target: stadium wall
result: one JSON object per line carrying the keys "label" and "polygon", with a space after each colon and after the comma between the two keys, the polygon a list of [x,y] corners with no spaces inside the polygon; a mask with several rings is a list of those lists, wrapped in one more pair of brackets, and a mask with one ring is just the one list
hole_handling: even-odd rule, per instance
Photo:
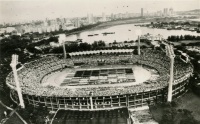
{"label": "stadium wall", "polygon": [[[110,109],[125,108],[123,107],[133,108],[137,108],[149,105],[150,104],[158,102],[165,102],[167,99],[167,87],[164,87],[166,88],[156,90],[148,91],[144,91],[139,93],[118,95],[108,96],[94,96],[92,97],[93,103],[93,110]],[[92,110],[91,108],[90,101],[90,97],[53,97],[38,96],[23,94],[23,96],[25,103],[30,104],[31,104],[36,107],[37,106],[41,104],[42,105],[46,106],[51,110],[52,110],[56,111],[57,109],[74,110]],[[175,99],[179,97],[188,91],[188,87],[189,79],[187,79],[173,86],[173,99]],[[12,90],[11,95],[13,99],[18,100],[17,93],[15,90]]]}
{"label": "stadium wall", "polygon": [[[55,95],[57,94],[49,95],[52,91],[51,88],[49,92],[43,92],[40,94],[37,92],[30,94],[28,89],[23,92],[23,97],[26,104],[32,104],[33,106],[37,106],[41,104],[46,106],[52,110],[62,109],[69,110],[93,110],[110,109],[125,108],[123,107],[133,108],[137,108],[145,106],[157,102],[164,102],[167,100],[168,78],[163,81],[158,81],[157,83],[159,87],[157,88],[152,87],[151,90],[140,90],[137,92],[131,92],[120,94],[116,94],[112,93],[108,95],[104,94],[105,95],[85,95],[87,96],[82,95],[81,97],[77,96],[69,96]],[[24,70],[23,72],[21,68],[21,78],[19,78],[26,89],[26,83],[32,83],[39,86],[38,82],[41,83],[41,80],[37,79],[42,79],[46,72],[50,72],[57,69],[62,69],[66,63],[71,66],[76,59],[72,57],[71,61],[64,61],[60,59],[54,61],[54,59],[49,59],[43,66],[40,61],[36,61],[31,63],[30,65],[34,64],[38,67],[31,68],[30,70],[28,64],[26,64],[27,68],[23,68]],[[131,55],[131,57],[119,57],[123,60],[127,60],[126,59],[132,63],[135,63],[143,65],[151,66],[156,69],[160,69],[165,77],[168,73],[169,61],[166,56],[165,58],[163,53],[159,53],[159,51],[153,51],[149,50],[141,54],[141,56]],[[186,67],[191,68],[187,72],[181,73],[188,68],[181,68],[185,66],[179,66],[183,63],[176,63],[177,69],[174,75],[176,75],[174,80],[173,89],[173,100],[179,97],[183,94],[187,92],[188,85],[189,81],[189,78],[193,71],[191,64]],[[16,101],[18,101],[17,93],[15,89],[15,85],[12,80],[12,72],[7,78],[7,84],[11,89],[11,97]],[[28,73],[33,74],[31,69],[35,69],[35,74],[39,75],[40,78],[30,81],[29,77],[25,77],[28,75],[26,71],[28,70]],[[109,62],[110,58],[107,57],[107,63],[112,64],[118,63],[121,61],[113,59],[113,63]],[[95,56],[95,61],[88,61],[88,63],[92,62],[96,64],[98,60]],[[87,60],[87,57],[83,57],[83,61]],[[37,83],[33,82],[34,80],[38,81]],[[42,68],[45,64],[46,68]],[[44,73],[37,73],[39,71]],[[44,70],[47,68],[47,71]],[[93,103],[93,106],[90,104]],[[37,65],[41,64],[41,66]]]}

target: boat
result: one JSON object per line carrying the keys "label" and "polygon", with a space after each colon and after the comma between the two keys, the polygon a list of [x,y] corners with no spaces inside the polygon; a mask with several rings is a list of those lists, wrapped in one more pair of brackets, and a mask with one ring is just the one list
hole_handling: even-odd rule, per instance
{"label": "boat", "polygon": [[172,28],[170,27],[168,27],[167,30],[172,30]]}
{"label": "boat", "polygon": [[130,29],[127,31],[132,31]]}
{"label": "boat", "polygon": [[96,36],[100,34],[94,34]]}
{"label": "boat", "polygon": [[110,34],[115,34],[115,32],[105,32],[101,34],[105,35]]}
{"label": "boat", "polygon": [[90,37],[94,35],[88,35]]}

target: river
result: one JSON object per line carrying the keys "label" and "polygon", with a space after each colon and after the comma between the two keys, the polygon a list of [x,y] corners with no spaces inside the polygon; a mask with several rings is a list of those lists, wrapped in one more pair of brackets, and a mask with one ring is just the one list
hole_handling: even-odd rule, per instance
{"label": "river", "polygon": [[[200,33],[188,31],[182,30],[171,30],[151,28],[135,26],[135,24],[123,24],[125,25],[120,25],[109,27],[98,29],[89,30],[67,36],[66,37],[66,41],[73,41],[78,39],[82,39],[84,43],[85,42],[92,43],[92,42],[102,40],[106,42],[106,43],[110,43],[115,41],[119,42],[132,40],[136,40],[137,38],[136,32],[139,30],[141,31],[142,35],[145,34],[149,33],[153,35],[157,35],[160,34],[164,37],[163,38],[167,39],[168,36],[175,35],[191,35],[200,36]],[[114,32],[116,33],[112,34],[103,35],[104,32]],[[93,35],[95,34],[99,34],[95,36],[87,36],[89,35]]]}

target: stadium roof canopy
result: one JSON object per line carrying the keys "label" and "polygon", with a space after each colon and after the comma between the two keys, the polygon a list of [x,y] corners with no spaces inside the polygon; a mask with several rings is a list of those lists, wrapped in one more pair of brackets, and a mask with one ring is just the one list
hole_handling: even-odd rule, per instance
{"label": "stadium roof canopy", "polygon": [[114,50],[103,50],[89,51],[75,52],[69,53],[70,56],[76,56],[83,55],[98,54],[103,53],[107,54],[114,53],[129,53],[133,52],[133,49],[116,49]]}

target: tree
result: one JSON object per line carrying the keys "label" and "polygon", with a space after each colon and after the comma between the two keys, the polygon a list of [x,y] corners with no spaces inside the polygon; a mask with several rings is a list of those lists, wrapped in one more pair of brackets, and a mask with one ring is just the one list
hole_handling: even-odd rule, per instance
{"label": "tree", "polygon": [[101,47],[105,47],[105,42],[101,40],[99,41],[95,41],[92,43],[92,47],[93,49],[97,49]]}
{"label": "tree", "polygon": [[80,50],[78,44],[76,43],[72,43],[68,45],[66,45],[66,51],[68,52],[72,52],[79,51]]}
{"label": "tree", "polygon": [[190,23],[189,22],[185,22],[184,25],[190,25]]}
{"label": "tree", "polygon": [[79,45],[79,49],[84,51],[87,50],[91,50],[91,45],[85,42],[86,43],[80,43]]}
{"label": "tree", "polygon": [[95,49],[99,46],[98,45],[97,41],[94,41],[92,44],[92,48]]}
{"label": "tree", "polygon": [[117,44],[116,40],[114,40],[113,44]]}
{"label": "tree", "polygon": [[183,36],[181,34],[180,39],[181,40],[183,40]]}
{"label": "tree", "polygon": [[98,42],[98,46],[104,47],[105,46],[105,42],[101,40]]}
{"label": "tree", "polygon": [[45,122],[44,118],[49,115],[47,114],[49,113],[47,109],[48,108],[41,105],[40,104],[38,108],[35,108],[31,105],[26,105],[26,108],[24,109],[20,109],[20,111],[19,109],[20,113],[24,119],[29,120],[29,122],[34,123],[40,124],[44,124],[44,120]]}
{"label": "tree", "polygon": [[34,122],[36,122],[38,124],[44,124],[45,121],[44,117],[45,118],[48,114],[49,113],[47,107],[40,104],[38,108],[34,108],[33,114],[33,118]]}
{"label": "tree", "polygon": [[52,52],[53,53],[63,53],[63,47],[57,47],[53,49]]}
{"label": "tree", "polygon": [[165,45],[164,44],[160,44],[160,48],[165,49]]}
{"label": "tree", "polygon": [[176,38],[177,43],[180,39],[178,35],[177,34]]}
{"label": "tree", "polygon": [[19,110],[22,117],[26,120],[32,121],[31,120],[30,116],[31,114],[32,112],[33,114],[34,108],[33,109],[32,105],[26,105],[26,108],[25,109],[21,109]]}
{"label": "tree", "polygon": [[133,52],[133,54],[138,55],[138,48],[136,47]]}
{"label": "tree", "polygon": [[172,42],[176,41],[176,36],[173,36],[172,34],[171,39]]}
{"label": "tree", "polygon": [[58,37],[51,37],[47,40],[50,42],[54,42],[58,43]]}
{"label": "tree", "polygon": [[173,21],[168,24],[170,24],[174,25],[176,23]]}
{"label": "tree", "polygon": [[196,36],[192,36],[192,40],[196,40]]}
{"label": "tree", "polygon": [[169,35],[167,40],[171,41],[171,35],[170,37]]}

